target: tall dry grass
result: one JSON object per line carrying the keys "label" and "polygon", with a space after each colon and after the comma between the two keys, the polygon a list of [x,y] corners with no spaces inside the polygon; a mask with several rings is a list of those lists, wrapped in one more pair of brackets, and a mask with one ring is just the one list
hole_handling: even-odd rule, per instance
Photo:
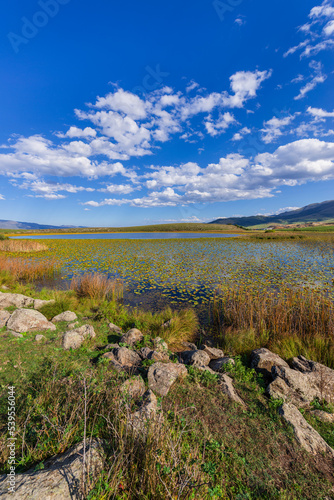
{"label": "tall dry grass", "polygon": [[71,290],[74,290],[79,299],[84,297],[96,300],[103,300],[108,299],[113,301],[123,297],[123,283],[119,280],[111,280],[106,275],[98,273],[88,273],[81,276],[72,278],[70,286]]}
{"label": "tall dry grass", "polygon": [[7,257],[3,255],[0,255],[0,271],[16,281],[32,281],[45,278],[52,278],[60,273],[60,265],[56,259],[40,260],[32,260],[15,257]]}
{"label": "tall dry grass", "polygon": [[49,248],[46,245],[35,241],[27,240],[2,240],[0,243],[0,251],[7,252],[11,252],[13,253],[18,252],[23,253],[38,252],[45,251]]}
{"label": "tall dry grass", "polygon": [[235,288],[216,296],[211,313],[214,328],[221,338],[224,345],[239,353],[246,352],[258,347],[267,347],[287,357],[303,354],[334,367],[334,305],[331,300],[315,290],[286,288],[279,293],[256,293],[245,288]]}

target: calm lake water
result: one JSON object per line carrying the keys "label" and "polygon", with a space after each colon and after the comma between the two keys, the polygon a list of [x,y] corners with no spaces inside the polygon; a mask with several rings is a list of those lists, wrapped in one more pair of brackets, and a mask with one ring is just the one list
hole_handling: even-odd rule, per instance
{"label": "calm lake water", "polygon": [[68,234],[46,235],[17,236],[12,238],[23,239],[27,238],[32,239],[132,239],[164,239],[207,238],[222,238],[239,237],[235,234],[207,233],[93,233],[91,234]]}

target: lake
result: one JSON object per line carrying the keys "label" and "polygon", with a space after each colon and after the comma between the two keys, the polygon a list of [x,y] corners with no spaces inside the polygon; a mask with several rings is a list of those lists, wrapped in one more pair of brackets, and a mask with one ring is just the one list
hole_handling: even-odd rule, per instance
{"label": "lake", "polygon": [[39,235],[19,236],[11,237],[18,239],[27,239],[25,238],[34,239],[165,239],[208,238],[222,238],[239,237],[235,234],[209,233],[103,233],[81,234],[76,234],[72,233],[72,234]]}

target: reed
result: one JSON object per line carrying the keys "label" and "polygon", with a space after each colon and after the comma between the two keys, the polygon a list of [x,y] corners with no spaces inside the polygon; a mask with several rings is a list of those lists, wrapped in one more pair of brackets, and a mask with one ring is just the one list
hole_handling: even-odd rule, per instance
{"label": "reed", "polygon": [[48,250],[48,247],[44,244],[40,243],[36,241],[26,240],[14,240],[6,239],[4,240],[0,240],[0,251],[6,252],[17,253],[21,253],[40,252]]}
{"label": "reed", "polygon": [[221,338],[224,345],[239,353],[248,352],[257,347],[269,347],[287,358],[301,353],[310,357],[315,356],[315,360],[325,362],[330,366],[334,367],[334,303],[321,293],[315,290],[286,288],[278,292],[257,292],[242,287],[228,290],[222,294],[216,294],[211,313],[211,317],[215,330]]}
{"label": "reed", "polygon": [[119,280],[111,280],[106,275],[98,273],[88,273],[78,277],[72,278],[70,286],[71,290],[74,290],[79,299],[85,297],[96,300],[104,300],[106,299],[114,301],[123,297],[123,283]]}
{"label": "reed", "polygon": [[15,257],[8,257],[0,254],[0,271],[16,281],[32,281],[45,278],[52,278],[60,273],[60,265],[55,258],[45,260],[34,260]]}

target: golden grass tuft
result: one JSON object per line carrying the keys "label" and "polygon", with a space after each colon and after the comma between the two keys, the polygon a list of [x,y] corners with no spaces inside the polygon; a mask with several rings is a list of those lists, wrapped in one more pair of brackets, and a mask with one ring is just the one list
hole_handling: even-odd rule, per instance
{"label": "golden grass tuft", "polygon": [[78,298],[82,298],[84,297],[96,300],[103,300],[108,299],[113,301],[123,297],[123,283],[119,280],[111,280],[106,275],[98,273],[88,273],[78,277],[72,278],[70,288],[75,291]]}
{"label": "golden grass tuft", "polygon": [[7,257],[3,255],[0,255],[0,272],[4,273],[16,281],[32,281],[45,278],[54,278],[60,271],[60,265],[55,258],[44,260],[33,260],[14,257]]}
{"label": "golden grass tuft", "polygon": [[7,252],[16,253],[21,253],[40,252],[48,250],[48,247],[44,244],[40,243],[36,241],[28,240],[2,240],[0,243],[0,251]]}

